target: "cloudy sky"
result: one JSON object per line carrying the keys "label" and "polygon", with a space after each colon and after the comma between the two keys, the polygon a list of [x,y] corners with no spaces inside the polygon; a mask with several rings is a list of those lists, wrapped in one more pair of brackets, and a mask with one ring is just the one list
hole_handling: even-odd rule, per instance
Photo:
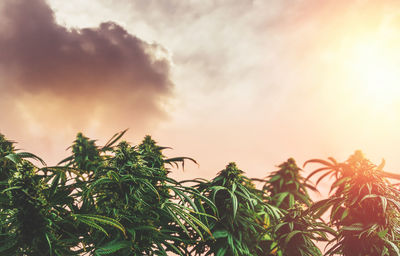
{"label": "cloudy sky", "polygon": [[55,163],[67,155],[65,149],[74,139],[75,134],[80,131],[102,143],[116,132],[129,128],[126,139],[135,144],[146,134],[151,134],[160,144],[174,148],[168,155],[180,155],[194,157],[201,166],[188,165],[184,172],[178,170],[173,173],[176,178],[212,177],[230,161],[234,161],[252,177],[263,177],[289,157],[294,157],[301,166],[306,159],[332,156],[344,161],[355,149],[362,149],[370,159],[378,163],[384,156],[389,171],[400,171],[400,133],[398,127],[400,123],[400,32],[400,5],[397,1],[337,0],[208,0],[86,0],[1,0],[0,6],[0,132],[18,142],[18,147],[37,153],[50,163]]}

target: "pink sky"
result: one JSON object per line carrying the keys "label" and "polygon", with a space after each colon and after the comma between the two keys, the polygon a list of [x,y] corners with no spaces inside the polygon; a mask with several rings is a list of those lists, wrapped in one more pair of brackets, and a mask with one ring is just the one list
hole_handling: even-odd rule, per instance
{"label": "pink sky", "polygon": [[278,0],[269,1],[199,0],[182,1],[178,0],[89,0],[85,1],[75,0],[5,0],[0,3],[0,101],[0,132],[19,143],[19,147],[41,156],[52,165],[67,155],[65,151],[79,130],[103,143],[117,131],[129,128],[126,139],[134,144],[139,143],[144,134],[151,134],[160,144],[174,148],[166,153],[171,156],[188,156],[196,159],[200,166],[188,164],[184,172],[177,170],[171,175],[180,179],[199,177],[211,178],[229,162],[234,161],[251,177],[263,177],[288,158],[293,156],[301,166],[309,158],[325,158],[329,156],[344,160],[357,149],[362,149],[375,164],[385,157],[388,171],[400,171],[400,159],[397,155],[400,150],[399,114],[400,90],[398,85],[400,70],[400,39],[400,5],[394,1],[306,1]]}

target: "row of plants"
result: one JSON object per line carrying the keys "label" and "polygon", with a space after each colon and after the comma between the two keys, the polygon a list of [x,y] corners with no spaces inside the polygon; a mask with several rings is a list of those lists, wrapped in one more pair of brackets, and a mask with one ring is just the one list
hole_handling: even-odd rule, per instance
{"label": "row of plants", "polygon": [[[261,255],[298,256],[337,255],[351,256],[400,255],[400,192],[391,179],[399,179],[398,175],[383,171],[383,164],[376,166],[357,151],[344,162],[337,162],[333,157],[326,160],[316,159],[309,160],[304,164],[316,166],[315,171],[304,177],[301,169],[292,158],[278,166],[277,170],[262,179],[248,178],[234,163],[230,163],[211,180],[199,179],[178,181],[168,176],[171,169],[190,161],[197,163],[194,159],[186,157],[167,158],[162,152],[168,148],[159,146],[149,135],[137,146],[122,140],[125,131],[116,134],[103,146],[79,133],[70,148],[71,155],[55,166],[47,166],[42,159],[33,154],[17,150],[14,143],[0,134],[0,255],[172,255],[207,255],[248,256]],[[327,198],[314,202],[309,193],[318,193],[317,187],[321,181],[330,185],[331,191]]]}

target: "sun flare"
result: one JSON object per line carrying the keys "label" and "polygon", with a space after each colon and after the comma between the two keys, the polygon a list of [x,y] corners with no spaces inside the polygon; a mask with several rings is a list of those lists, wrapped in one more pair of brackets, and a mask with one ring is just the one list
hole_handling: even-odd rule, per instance
{"label": "sun flare", "polygon": [[348,70],[353,82],[357,83],[357,93],[372,104],[382,107],[396,103],[400,100],[400,60],[397,52],[400,50],[389,46],[381,41],[373,40],[362,40],[364,41],[355,43],[348,54]]}

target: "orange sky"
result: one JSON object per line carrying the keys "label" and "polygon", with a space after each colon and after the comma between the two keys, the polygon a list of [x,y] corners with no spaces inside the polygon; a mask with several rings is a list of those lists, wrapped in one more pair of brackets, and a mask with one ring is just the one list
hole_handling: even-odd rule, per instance
{"label": "orange sky", "polygon": [[0,3],[0,106],[0,131],[9,138],[19,142],[19,147],[36,153],[52,164],[66,155],[65,149],[79,130],[102,143],[116,132],[128,128],[127,139],[137,144],[145,134],[151,134],[160,144],[173,147],[167,154],[189,156],[197,159],[201,166],[187,165],[185,172],[174,171],[173,176],[180,179],[198,177],[211,178],[230,161],[235,161],[251,177],[263,177],[288,158],[293,156],[301,166],[306,159],[332,156],[344,161],[355,149],[362,149],[370,159],[377,163],[385,157],[388,171],[400,171],[400,133],[398,129],[400,122],[400,89],[398,85],[400,70],[400,5],[395,1],[320,1],[316,0],[304,1],[280,0],[272,1],[242,0],[187,1],[173,0],[118,0],[68,0],[6,0]]}

